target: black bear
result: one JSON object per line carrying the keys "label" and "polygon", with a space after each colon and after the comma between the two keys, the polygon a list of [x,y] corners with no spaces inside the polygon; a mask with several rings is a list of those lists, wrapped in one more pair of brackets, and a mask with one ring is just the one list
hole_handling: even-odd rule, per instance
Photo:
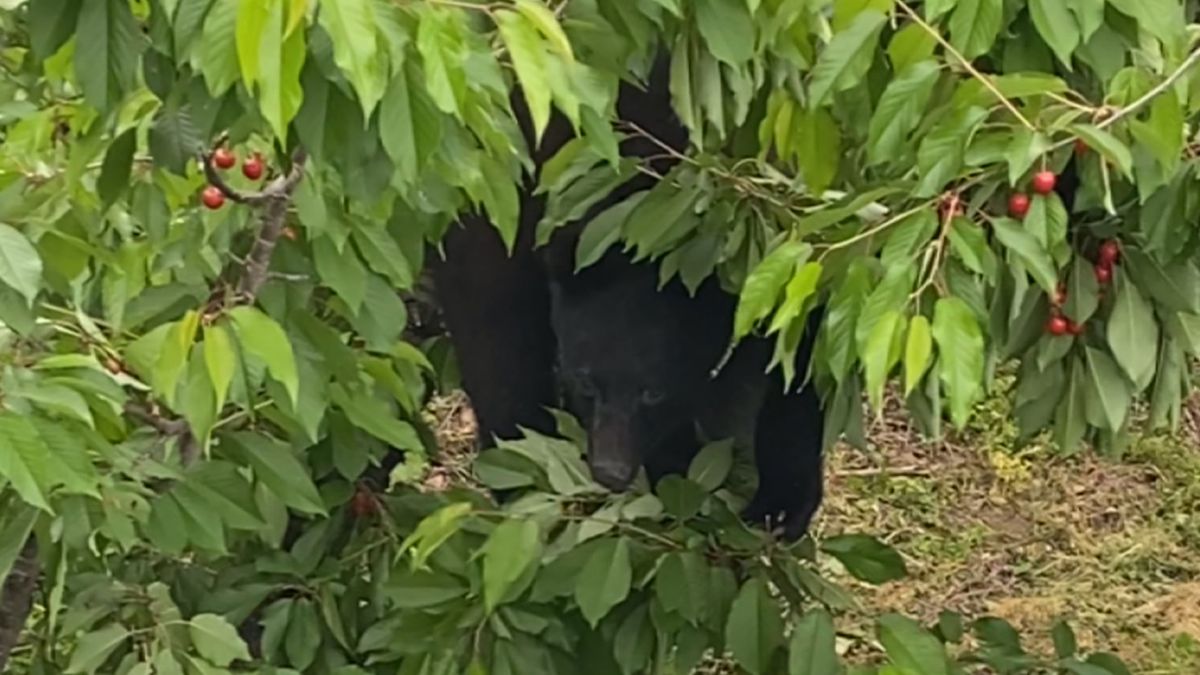
{"label": "black bear", "polygon": [[[477,216],[465,218],[444,239],[445,259],[433,262],[436,293],[484,439],[514,437],[520,425],[547,433],[554,427],[545,407],[557,404],[560,384],[567,409],[581,419],[589,432],[589,464],[597,481],[615,491],[626,488],[643,465],[652,479],[684,471],[701,445],[697,432],[708,438],[752,438],[760,486],[745,516],[782,525],[786,537],[795,538],[804,532],[822,497],[822,402],[811,386],[785,391],[781,376],[765,372],[772,350],[766,340],[746,339],[713,378],[729,342],[736,299],[709,278],[692,297],[677,279],[660,290],[655,263],[635,263],[616,247],[598,262],[573,275],[573,245],[584,223],[604,208],[654,184],[652,177],[642,175],[621,186],[580,221],[559,230],[546,248],[533,247],[533,231],[543,209],[540,201],[526,193],[515,253],[508,256],[491,224]],[[686,149],[687,131],[673,114],[669,96],[669,62],[661,57],[651,70],[645,89],[623,83],[617,100],[618,116],[679,151]],[[555,120],[534,160],[542,162],[571,136],[563,120]],[[641,136],[623,142],[622,155],[646,158],[663,154],[660,147]],[[798,354],[798,372],[803,372],[811,353],[813,325]]]}

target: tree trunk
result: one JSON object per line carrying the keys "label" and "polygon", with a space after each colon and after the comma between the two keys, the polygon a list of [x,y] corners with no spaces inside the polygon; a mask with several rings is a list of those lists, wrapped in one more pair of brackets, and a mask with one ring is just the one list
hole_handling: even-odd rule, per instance
{"label": "tree trunk", "polygon": [[16,646],[31,610],[40,572],[40,565],[38,560],[36,538],[30,536],[11,570],[0,591],[0,672],[4,672],[12,649]]}

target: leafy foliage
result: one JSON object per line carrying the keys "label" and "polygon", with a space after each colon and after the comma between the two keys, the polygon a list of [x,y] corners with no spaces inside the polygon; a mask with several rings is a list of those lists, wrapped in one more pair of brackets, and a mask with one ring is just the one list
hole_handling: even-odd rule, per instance
{"label": "leafy foliage", "polygon": [[[690,146],[650,189],[608,207],[586,227],[576,255],[582,268],[618,242],[693,288],[713,274],[739,295],[735,335],[768,334],[788,378],[812,378],[827,401],[829,439],[862,437],[861,394],[878,406],[887,382],[902,375],[907,401],[924,429],[965,424],[1000,363],[1019,360],[1016,418],[1027,437],[1051,429],[1064,453],[1086,442],[1115,455],[1124,445],[1133,406],[1148,400],[1153,424],[1177,424],[1189,359],[1200,354],[1193,119],[1200,103],[1191,2],[1152,1],[896,0],[573,0],[564,3],[343,0],[11,0],[0,11],[0,134],[0,572],[7,574],[33,535],[45,582],[31,656],[45,670],[218,673],[230,668],[324,672],[576,672],[579,661],[607,672],[685,672],[707,649],[729,650],[747,672],[837,672],[832,615],[847,597],[814,572],[812,542],[790,550],[740,526],[722,488],[731,470],[730,449],[710,445],[690,472],[645,495],[599,494],[570,442],[532,437],[481,453],[475,470],[484,485],[526,493],[502,508],[475,493],[424,494],[409,483],[433,442],[420,410],[433,391],[451,379],[439,345],[406,342],[407,305],[428,251],[460,212],[482,211],[513,245],[525,174],[535,168],[516,111],[525,110],[539,139],[558,113],[579,133],[541,166],[536,188],[548,200],[538,239],[581,217],[631,175],[660,170],[619,156],[620,141],[645,132],[613,124],[618,81],[644,75],[658,48],[670,50],[673,110],[690,131]],[[974,658],[1006,672],[1042,667],[999,622],[975,625],[983,650],[946,655],[947,632],[884,616],[877,636],[896,672],[954,672]],[[873,540],[850,534],[821,543],[851,574],[878,584],[900,575],[899,557]],[[1105,654],[1082,660],[1060,630],[1054,667],[1066,672],[1124,672]],[[809,314],[820,305],[826,314],[808,373],[791,366]],[[219,146],[266,159],[268,174],[221,172],[210,154]],[[1071,199],[1038,189],[1025,215],[1006,215],[1008,198],[1052,171]],[[1052,335],[1046,320],[1060,315],[1078,330]],[[233,627],[261,626],[248,647]],[[408,453],[393,482],[387,478],[397,450]]]}

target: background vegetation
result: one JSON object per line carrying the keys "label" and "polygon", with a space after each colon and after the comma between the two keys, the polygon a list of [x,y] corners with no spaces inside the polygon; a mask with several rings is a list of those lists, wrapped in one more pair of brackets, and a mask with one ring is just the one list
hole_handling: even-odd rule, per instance
{"label": "background vegetation", "polygon": [[[1200,99],[1193,3],[1173,0],[587,0],[478,3],[459,0],[4,0],[0,21],[0,555],[0,661],[23,672],[686,673],[708,653],[747,673],[1129,672],[1103,645],[1113,633],[1080,642],[1066,624],[1037,622],[1046,639],[1029,652],[1009,624],[939,610],[991,611],[967,589],[900,607],[901,593],[862,611],[830,575],[883,585],[914,569],[928,582],[958,556],[972,573],[1071,564],[1026,551],[1051,526],[1069,534],[1089,507],[1012,516],[1059,472],[1090,476],[1115,510],[1075,541],[1108,576],[1078,574],[1071,609],[1088,622],[1106,594],[1189,577],[1195,540],[1189,509],[1195,458],[1157,436],[1133,446],[1134,467],[1157,467],[1157,484],[1128,479],[1127,469],[1066,458],[1087,445],[1114,459],[1128,453],[1137,424],[1178,429],[1200,340],[1193,119]],[[836,498],[817,537],[787,547],[735,519],[743,485],[733,447],[707,446],[687,475],[626,495],[608,495],[587,476],[577,424],[562,415],[560,438],[531,437],[480,453],[467,479],[429,490],[429,464],[442,461],[426,403],[456,379],[444,339],[417,339],[406,298],[416,291],[429,245],[467,208],[482,209],[509,242],[518,224],[520,176],[534,168],[509,102],[516,84],[539,137],[555,109],[580,133],[537,172],[548,203],[541,235],[572,220],[643,166],[619,156],[619,139],[645,131],[611,124],[618,78],[642,75],[660,46],[672,52],[671,95],[693,145],[654,189],[609,208],[584,230],[579,264],[619,242],[691,285],[714,273],[741,298],[733,331],[771,334],[788,377],[813,377],[828,401],[829,438],[865,448],[869,422],[898,401],[938,450],[897,476],[833,476]],[[982,447],[1000,506],[985,509],[947,463],[979,459]],[[809,374],[789,369],[809,310],[828,308]],[[1183,664],[1195,655],[1154,633],[1131,650],[1147,663]],[[976,530],[951,514],[960,497],[1000,532]],[[998,536],[1009,546],[1003,563],[974,560],[970,551]],[[872,536],[841,530],[850,521],[902,545],[909,559]],[[515,490],[518,498],[499,506],[476,486]],[[881,444],[893,466],[918,446]],[[1150,537],[1103,530],[1107,517]],[[1070,206],[1052,188],[1078,181]],[[986,393],[993,418],[971,422]]]}

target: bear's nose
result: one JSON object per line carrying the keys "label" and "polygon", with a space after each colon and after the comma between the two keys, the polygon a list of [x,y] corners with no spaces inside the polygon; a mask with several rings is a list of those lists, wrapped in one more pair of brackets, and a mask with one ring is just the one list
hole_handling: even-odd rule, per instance
{"label": "bear's nose", "polygon": [[637,467],[625,462],[597,459],[589,462],[594,479],[601,485],[614,492],[624,492],[635,479]]}

